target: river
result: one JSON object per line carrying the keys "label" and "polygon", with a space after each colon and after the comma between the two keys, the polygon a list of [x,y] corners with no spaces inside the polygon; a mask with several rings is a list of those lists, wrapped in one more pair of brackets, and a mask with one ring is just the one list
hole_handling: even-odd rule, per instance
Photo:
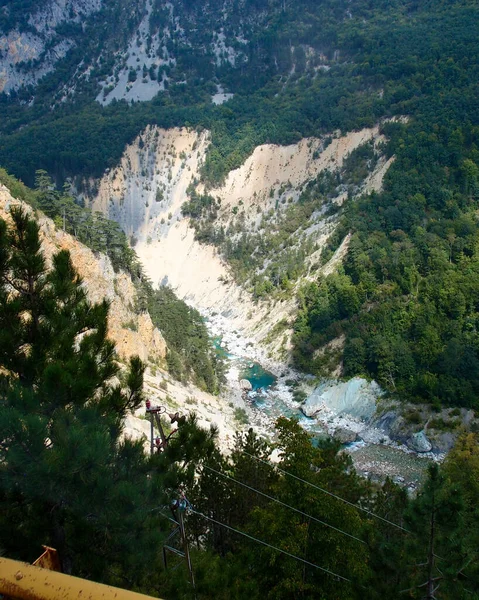
{"label": "river", "polygon": [[[274,363],[265,357],[254,341],[242,338],[237,332],[231,332],[226,329],[224,323],[216,321],[207,320],[217,349],[227,361],[229,367],[227,376],[228,386],[238,401],[240,379],[247,379],[251,384],[253,390],[243,396],[244,405],[250,417],[250,424],[262,434],[270,438],[274,437],[274,422],[278,417],[283,416],[297,419],[301,426],[311,434],[313,439],[323,438],[328,435],[327,429],[315,419],[306,417],[301,410],[302,401],[294,400],[292,382],[300,380],[311,387],[313,378],[298,373],[286,366]],[[415,454],[404,447],[396,447],[379,443],[367,443],[360,441],[342,446],[350,455],[353,463],[358,472],[364,476],[376,481],[384,480],[387,475],[413,493],[424,479],[431,458]]]}

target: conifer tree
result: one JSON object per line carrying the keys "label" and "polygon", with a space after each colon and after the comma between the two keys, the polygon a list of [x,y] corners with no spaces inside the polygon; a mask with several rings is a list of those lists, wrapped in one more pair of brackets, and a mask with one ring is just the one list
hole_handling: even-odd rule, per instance
{"label": "conifer tree", "polygon": [[10,556],[30,560],[39,555],[43,543],[58,549],[63,570],[129,587],[139,585],[159,553],[162,536],[157,514],[152,509],[165,500],[162,479],[155,472],[140,443],[121,439],[122,421],[127,412],[138,407],[142,400],[143,365],[138,358],[132,358],[126,372],[120,370],[112,342],[107,339],[108,303],[91,304],[87,299],[81,280],[72,265],[68,252],[62,251],[54,256],[50,272],[42,255],[38,225],[20,209],[12,208],[10,228],[0,219],[0,545]]}
{"label": "conifer tree", "polygon": [[461,534],[464,504],[463,499],[457,488],[449,485],[445,476],[437,464],[432,464],[429,468],[427,481],[407,515],[407,525],[412,534],[406,541],[407,570],[411,587],[406,590],[412,598],[424,598],[428,600],[435,600],[464,597],[458,579],[458,575],[464,567]]}

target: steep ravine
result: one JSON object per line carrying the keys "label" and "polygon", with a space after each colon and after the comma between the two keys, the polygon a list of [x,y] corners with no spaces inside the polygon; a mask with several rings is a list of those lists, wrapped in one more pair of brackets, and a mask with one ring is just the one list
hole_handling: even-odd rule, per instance
{"label": "steep ravine", "polygon": [[[199,173],[209,142],[208,132],[180,129],[164,130],[149,126],[125,151],[118,167],[106,173],[99,183],[97,193],[88,200],[94,210],[100,210],[110,218],[116,220],[131,239],[148,275],[155,285],[167,283],[173,287],[178,295],[206,315],[221,314],[227,321],[225,326],[261,343],[277,323],[285,319],[291,323],[295,310],[294,292],[288,299],[276,302],[254,301],[250,293],[234,282],[229,268],[214,246],[198,243],[189,219],[182,215],[181,208],[187,197],[188,186],[200,180]],[[297,201],[304,186],[325,170],[333,171],[342,166],[345,159],[354,149],[369,141],[379,144],[383,139],[376,127],[342,135],[331,136],[328,145],[321,139],[311,138],[287,147],[269,145],[259,146],[240,168],[230,172],[223,186],[207,191],[220,205],[215,226],[227,228],[234,222],[245,231],[258,231],[262,214],[282,213],[289,204]],[[318,260],[323,245],[335,226],[335,217],[318,217],[310,232],[317,247],[309,259],[312,263]],[[374,171],[362,185],[371,189],[379,189],[385,172],[390,163],[380,159]],[[276,355],[282,345],[282,354],[289,349],[289,332],[285,331],[281,338],[270,340],[269,351]],[[340,194],[332,203],[342,203],[345,194]],[[346,250],[343,244],[340,255]]]}
{"label": "steep ravine", "polygon": [[[221,420],[221,412],[242,408],[247,410],[249,423],[259,431],[271,436],[274,419],[280,413],[297,415],[311,432],[332,434],[346,442],[360,439],[351,448],[353,459],[360,472],[375,477],[391,474],[398,480],[416,486],[427,464],[424,460],[416,461],[414,453],[418,451],[427,458],[442,457],[441,452],[450,445],[452,438],[432,428],[426,432],[402,416],[403,411],[380,400],[380,408],[376,415],[356,415],[333,408],[302,418],[300,404],[294,401],[291,387],[285,382],[299,377],[287,365],[291,328],[296,309],[295,290],[302,280],[297,281],[289,296],[265,301],[255,300],[248,288],[235,283],[231,270],[213,245],[199,243],[189,218],[183,216],[181,207],[188,198],[187,190],[193,183],[198,193],[207,192],[217,203],[215,226],[241,236],[241,231],[261,234],[264,229],[264,215],[277,220],[288,206],[298,201],[307,184],[324,172],[339,173],[354,150],[369,142],[377,149],[384,140],[377,127],[341,135],[337,133],[326,139],[307,139],[287,147],[267,145],[258,147],[240,168],[230,172],[222,186],[206,190],[199,184],[199,171],[209,144],[209,133],[183,129],[163,130],[150,126],[125,151],[119,166],[105,174],[97,186],[98,192],[90,201],[91,207],[118,221],[133,243],[147,273],[155,285],[170,284],[180,297],[199,310],[207,318],[211,333],[222,339],[227,349],[235,358],[228,374],[228,387],[219,402],[215,417]],[[330,273],[335,270],[348,250],[349,235],[345,238],[329,263],[320,265],[321,250],[337,223],[335,212],[329,218],[319,210],[305,229],[316,243],[307,259],[310,267],[302,279],[315,279],[319,272]],[[256,361],[279,377],[276,385],[261,398],[250,399],[240,390],[241,365]],[[356,193],[381,189],[383,178],[394,158],[387,160],[377,151],[379,157],[356,189]],[[326,206],[341,205],[348,192],[346,186],[337,186],[335,196],[330,194]],[[306,380],[303,387],[313,398],[323,393]],[[332,382],[333,395],[343,398],[342,383]],[[289,238],[293,245],[304,233],[304,226]],[[436,454],[430,454],[431,444],[427,436],[431,436]],[[196,408],[200,410],[204,400],[198,400]],[[467,421],[471,415],[463,414],[460,419]],[[232,428],[246,426],[236,421]],[[333,375],[341,376],[340,366]]]}
{"label": "steep ravine", "polygon": [[[240,373],[235,362],[228,375],[228,388],[223,398],[223,407],[247,407],[250,423],[264,433],[271,432],[275,415],[282,411],[299,415],[300,404],[293,402],[291,388],[284,382],[297,376],[284,362],[284,352],[288,347],[288,328],[281,332],[280,341],[270,334],[266,348],[261,344],[275,326],[285,318],[291,324],[296,307],[293,293],[287,301],[256,302],[250,293],[234,282],[229,268],[214,246],[198,243],[188,218],[182,215],[181,208],[187,197],[187,188],[194,182],[199,192],[204,191],[197,184],[199,173],[209,143],[208,134],[184,129],[164,130],[149,126],[126,150],[119,166],[106,174],[99,183],[98,192],[90,201],[93,209],[102,211],[110,218],[117,220],[133,242],[147,273],[155,285],[169,283],[182,298],[206,315],[212,333],[222,338],[229,352],[243,361],[256,361],[272,370],[279,378],[276,386],[259,402],[247,400],[239,385]],[[382,140],[378,127],[331,138],[327,146],[321,139],[309,139],[288,147],[259,146],[239,169],[231,172],[222,186],[207,192],[218,201],[217,226],[229,227],[239,212],[243,228],[253,231],[260,226],[260,215],[273,211],[282,211],[282,205],[297,201],[305,185],[323,171],[339,169],[352,151],[369,140],[378,145]],[[400,478],[404,469],[406,481],[417,481],[426,463],[410,464],[400,451],[398,455],[391,440],[390,446],[370,458],[362,446],[356,447],[356,463],[362,472],[380,475],[390,472]],[[389,436],[375,424],[348,423],[348,416],[330,413],[325,421],[304,420],[304,425],[313,431],[324,431],[347,437],[361,430],[370,443],[377,444]],[[380,159],[360,186],[360,190],[380,190],[384,176],[393,159]],[[309,259],[312,263],[319,258],[323,244],[334,229],[336,220],[318,219],[312,228],[315,232],[317,245]],[[332,272],[348,250],[348,235],[330,262],[320,268],[326,273]],[[345,197],[345,192],[332,199],[331,203],[341,204]],[[315,388],[307,383],[306,387],[311,393]],[[282,345],[283,357],[277,352]]]}

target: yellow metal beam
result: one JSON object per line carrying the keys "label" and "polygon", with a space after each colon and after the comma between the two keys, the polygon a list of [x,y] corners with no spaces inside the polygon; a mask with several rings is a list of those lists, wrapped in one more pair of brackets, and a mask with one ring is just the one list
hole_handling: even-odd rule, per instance
{"label": "yellow metal beam", "polygon": [[0,593],[8,597],[23,600],[152,600],[152,597],[118,588],[97,583],[35,566],[29,564],[0,557]]}

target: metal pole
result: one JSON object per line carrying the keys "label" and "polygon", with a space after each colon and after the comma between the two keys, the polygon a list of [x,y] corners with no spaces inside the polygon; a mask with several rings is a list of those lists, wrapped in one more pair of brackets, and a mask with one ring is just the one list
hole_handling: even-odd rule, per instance
{"label": "metal pole", "polygon": [[195,582],[193,570],[189,550],[189,548],[185,532],[183,512],[180,507],[178,511],[178,519],[180,528],[180,532],[183,544],[185,556],[189,573],[191,583],[196,596]]}
{"label": "metal pole", "polygon": [[157,425],[160,435],[162,442],[163,448],[166,448],[167,444],[167,439],[164,432],[159,415],[156,412],[155,415]]}
{"label": "metal pole", "polygon": [[154,449],[154,417],[152,412],[150,412],[150,426],[151,424],[150,433],[150,454],[153,455]]}

